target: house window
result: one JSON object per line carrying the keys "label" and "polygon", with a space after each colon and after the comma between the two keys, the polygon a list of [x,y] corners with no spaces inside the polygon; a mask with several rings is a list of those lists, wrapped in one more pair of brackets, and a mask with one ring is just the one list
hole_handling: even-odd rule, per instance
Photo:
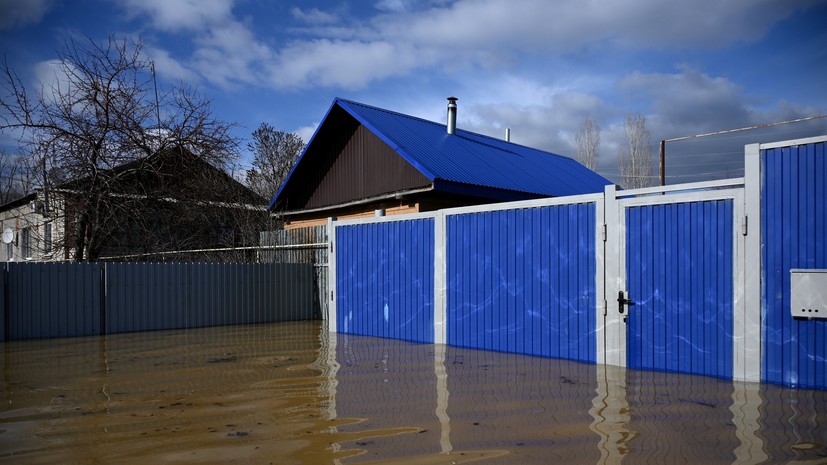
{"label": "house window", "polygon": [[21,236],[22,246],[21,244],[22,250],[22,257],[25,259],[32,257],[31,238],[31,230],[27,227],[22,230]]}
{"label": "house window", "polygon": [[50,222],[46,222],[44,225],[44,243],[43,245],[45,254],[50,254],[52,251],[52,226]]}

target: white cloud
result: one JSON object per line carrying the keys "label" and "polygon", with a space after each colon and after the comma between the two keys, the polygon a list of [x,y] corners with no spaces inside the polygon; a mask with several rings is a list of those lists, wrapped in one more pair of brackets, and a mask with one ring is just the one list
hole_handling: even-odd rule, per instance
{"label": "white cloud", "polygon": [[408,11],[410,7],[414,5],[414,0],[380,0],[373,6],[378,10],[388,12],[399,13],[403,13]]}
{"label": "white cloud", "polygon": [[48,11],[53,7],[53,0],[0,0],[0,30],[22,27],[26,25],[40,22]]}
{"label": "white cloud", "polygon": [[512,67],[519,56],[529,52],[545,58],[571,53],[589,46],[652,49],[720,45],[761,38],[770,26],[815,1],[781,2],[767,0],[672,2],[649,0],[610,3],[578,0],[562,0],[550,3],[544,0],[462,0],[452,3],[403,0],[381,0],[373,5],[380,13],[373,16],[342,14],[341,6],[334,10],[291,8],[292,19],[304,23],[300,39],[278,43],[265,42],[253,33],[249,21],[265,21],[257,16],[241,21],[233,14],[233,0],[128,0],[127,5],[132,14],[147,14],[155,27],[165,31],[187,30],[196,32],[192,67],[199,70],[206,78],[223,85],[242,83],[289,88],[319,86],[357,89],[386,78],[406,75],[418,69],[446,73],[456,69],[495,71]]}
{"label": "white cloud", "polygon": [[34,84],[33,89],[37,89],[41,93],[40,97],[49,102],[54,102],[54,98],[57,94],[61,94],[69,91],[71,80],[67,72],[66,64],[56,59],[44,61],[33,64]]}
{"label": "white cloud", "polygon": [[161,30],[173,33],[179,32],[192,34],[192,42],[195,48],[191,56],[181,60],[173,60],[169,52],[156,48],[153,53],[168,66],[165,72],[182,74],[191,81],[190,70],[198,73],[205,79],[222,86],[228,87],[242,83],[247,84],[261,84],[262,67],[267,66],[273,56],[272,50],[255,36],[249,26],[235,17],[233,13],[234,0],[129,0],[126,5],[131,15],[147,15],[155,27]]}
{"label": "white cloud", "polygon": [[318,25],[325,24],[329,24],[337,22],[338,18],[336,14],[331,13],[319,10],[318,8],[314,8],[307,10],[303,10],[297,7],[293,7],[290,11],[292,16],[296,19],[306,23]]}
{"label": "white cloud", "polygon": [[199,78],[198,74],[171,56],[168,51],[161,49],[149,47],[145,47],[144,51],[149,58],[154,62],[157,74],[166,79],[187,81],[188,82],[197,82]]}
{"label": "white cloud", "polygon": [[507,0],[462,0],[443,8],[433,8],[408,15],[387,16],[379,18],[376,25],[379,33],[385,37],[396,36],[415,43],[446,47],[477,48],[528,47],[545,50],[568,51],[593,43],[612,42],[649,48],[721,45],[741,40],[753,40],[762,36],[771,25],[797,10],[816,2],[777,2],[770,0],[720,2],[716,0],[701,0],[693,2],[663,2],[659,0],[641,0],[633,2],[609,2],[570,0],[550,2],[543,0],[526,0],[518,2]]}
{"label": "white cloud", "polygon": [[134,15],[145,15],[149,16],[154,26],[159,29],[170,32],[177,32],[182,30],[193,31],[202,31],[215,24],[226,22],[232,15],[233,0],[126,0],[125,5],[130,13]]}
{"label": "white cloud", "polygon": [[277,87],[288,87],[333,86],[354,89],[362,88],[373,81],[394,75],[401,75],[422,64],[422,57],[409,48],[401,45],[378,41],[370,42],[330,40],[325,39],[314,41],[301,41],[295,42],[280,51],[278,61],[273,70],[272,81]]}
{"label": "white cloud", "polygon": [[294,132],[306,143],[308,143],[314,134],[318,127],[319,123],[318,122],[310,126],[306,126],[298,128]]}
{"label": "white cloud", "polygon": [[662,137],[674,137],[688,134],[677,134],[671,131],[687,131],[702,132],[751,124],[751,116],[748,106],[750,102],[740,86],[723,77],[712,77],[693,68],[681,66],[676,74],[654,73],[647,74],[637,72],[623,78],[619,83],[619,89],[635,100],[651,101],[650,112],[658,115]]}

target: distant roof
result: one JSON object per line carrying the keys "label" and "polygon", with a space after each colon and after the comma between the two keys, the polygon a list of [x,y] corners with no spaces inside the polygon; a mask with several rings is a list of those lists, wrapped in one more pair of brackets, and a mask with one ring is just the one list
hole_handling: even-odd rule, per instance
{"label": "distant roof", "polygon": [[[570,158],[457,128],[453,135],[447,133],[446,125],[344,99],[336,98],[327,114],[336,106],[344,110],[386,143],[397,153],[433,182],[438,192],[441,182],[498,189],[535,195],[553,197],[601,192],[612,182],[592,171]],[[271,203],[272,208],[296,171],[295,167]],[[312,138],[305,153],[313,143]],[[319,127],[325,124],[327,115]],[[302,162],[304,153],[297,163]]]}

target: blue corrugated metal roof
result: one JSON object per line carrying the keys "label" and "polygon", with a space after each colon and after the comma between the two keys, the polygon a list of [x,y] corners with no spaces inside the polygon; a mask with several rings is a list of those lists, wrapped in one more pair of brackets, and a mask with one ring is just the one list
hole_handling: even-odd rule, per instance
{"label": "blue corrugated metal roof", "polygon": [[[464,185],[500,189],[540,196],[564,196],[600,192],[611,182],[570,158],[459,129],[452,135],[447,133],[446,125],[348,100],[336,98],[330,109],[339,106],[379,137],[423,174],[439,186],[439,180]],[[295,171],[295,167],[271,204],[271,208],[276,202]]]}
{"label": "blue corrugated metal roof", "polygon": [[473,185],[491,187],[549,196],[561,196],[600,192],[611,182],[570,158],[459,129],[452,135],[447,133],[445,125],[347,100],[338,99],[334,102],[347,111],[384,140],[402,156],[429,178]]}

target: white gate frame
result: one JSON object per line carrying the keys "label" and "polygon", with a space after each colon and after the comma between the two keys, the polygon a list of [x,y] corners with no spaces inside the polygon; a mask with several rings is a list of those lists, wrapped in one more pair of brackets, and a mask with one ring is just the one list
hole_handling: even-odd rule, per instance
{"label": "white gate frame", "polygon": [[[747,312],[745,289],[747,254],[747,218],[743,177],[727,180],[695,183],[621,191],[617,191],[615,186],[607,186],[605,191],[607,239],[605,293],[610,300],[620,291],[627,292],[626,259],[626,234],[625,211],[628,207],[729,199],[733,201],[733,287],[733,380],[759,381],[760,372],[760,359],[754,352],[755,336],[751,330],[760,326],[760,321],[750,317]],[[606,342],[606,364],[626,367],[627,362],[627,324],[623,320],[626,315],[619,313],[618,306],[614,301],[609,304],[605,322]]]}

